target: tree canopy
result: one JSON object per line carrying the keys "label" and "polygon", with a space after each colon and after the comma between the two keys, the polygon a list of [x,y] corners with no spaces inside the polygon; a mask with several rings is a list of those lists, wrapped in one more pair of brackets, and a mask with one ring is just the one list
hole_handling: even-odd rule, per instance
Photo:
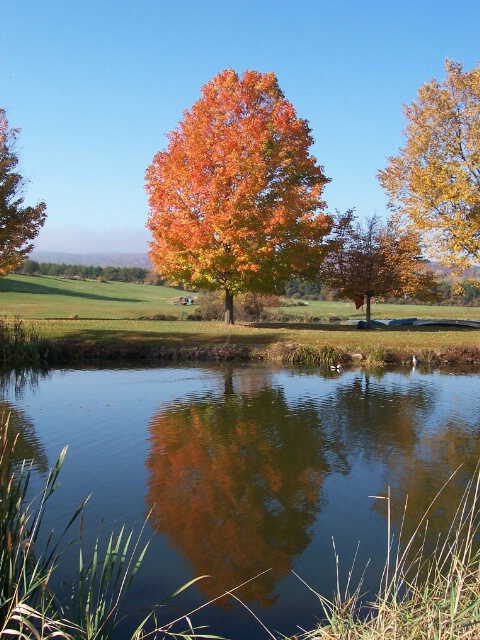
{"label": "tree canopy", "polygon": [[17,172],[18,158],[13,148],[20,130],[10,128],[5,110],[0,109],[0,277],[6,275],[20,265],[33,248],[32,240],[36,237],[46,218],[46,206],[44,202],[40,202],[35,206],[24,206],[24,192],[27,181]]}
{"label": "tree canopy", "polygon": [[405,135],[406,141],[398,156],[389,158],[388,168],[379,172],[379,180],[389,197],[391,207],[404,221],[422,234],[431,256],[453,265],[466,266],[472,261],[480,260],[480,65],[470,71],[463,71],[462,64],[446,60],[446,78],[442,83],[434,79],[419,88],[417,101],[404,108],[407,121]]}
{"label": "tree canopy", "polygon": [[322,190],[328,181],[316,159],[308,151],[313,142],[307,122],[297,117],[294,107],[285,98],[273,73],[245,72],[240,76],[230,69],[220,73],[202,88],[202,96],[168,136],[168,150],[158,152],[146,174],[146,189],[149,197],[150,211],[147,226],[153,234],[150,253],[152,264],[163,277],[184,282],[190,286],[210,290],[220,289],[225,292],[226,320],[233,323],[233,297],[243,291],[273,293],[292,277],[314,273],[326,250],[322,242],[330,227],[329,218],[323,212]]}
{"label": "tree canopy", "polygon": [[366,302],[366,321],[368,327],[371,319],[370,301],[372,297],[392,297],[407,295],[415,299],[430,301],[436,299],[436,283],[434,275],[428,268],[426,261],[420,256],[420,246],[418,234],[409,229],[401,230],[393,219],[383,222],[377,215],[367,219],[364,226],[357,222],[353,210],[349,210],[344,213],[337,213],[334,223],[331,249],[320,270],[319,277],[322,282],[338,290],[340,296]]}

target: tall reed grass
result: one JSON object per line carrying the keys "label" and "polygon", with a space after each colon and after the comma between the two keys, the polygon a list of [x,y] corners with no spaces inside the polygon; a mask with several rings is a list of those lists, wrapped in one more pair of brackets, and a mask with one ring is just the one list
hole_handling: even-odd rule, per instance
{"label": "tall reed grass", "polygon": [[[27,502],[27,493],[31,477],[32,466],[23,461],[18,462],[14,456],[17,438],[9,438],[8,417],[2,414],[0,424],[0,639],[47,640],[60,637],[65,640],[109,640],[113,638],[122,616],[122,603],[147,551],[148,543],[142,543],[145,525],[136,536],[122,528],[118,534],[111,533],[105,548],[97,538],[92,555],[89,559],[82,548],[83,510],[87,499],[76,509],[57,541],[49,534],[45,549],[38,549],[38,538],[47,505],[58,484],[58,478],[66,453],[64,448],[49,474],[40,495],[31,502]],[[78,569],[67,600],[59,598],[50,585],[52,575],[62,558],[65,535],[78,520],[80,525]],[[157,615],[161,603],[146,615],[132,636],[132,640],[143,638],[212,638],[216,636],[198,632],[193,626],[187,614],[168,624],[159,625]],[[183,621],[188,630],[178,632],[173,630],[173,625]],[[174,595],[189,587],[195,580],[180,588]]]}
{"label": "tall reed grass", "polygon": [[48,344],[46,340],[41,338],[34,324],[26,322],[18,317],[11,319],[5,318],[0,318],[0,362],[7,363],[20,363],[37,364],[45,360],[48,354]]}
{"label": "tall reed grass", "polygon": [[285,344],[279,343],[271,349],[271,358],[280,360],[282,364],[290,365],[322,366],[326,367],[340,364],[342,360],[342,352],[337,347],[330,345],[324,345],[318,348],[313,346],[307,345]]}
{"label": "tall reed grass", "polygon": [[424,540],[424,535],[428,527],[428,513],[433,506],[434,500],[406,545],[394,544],[391,532],[390,503],[390,493],[386,497],[388,508],[388,552],[385,566],[376,597],[371,601],[363,602],[361,581],[352,591],[350,583],[351,571],[345,588],[341,589],[338,574],[339,557],[335,554],[337,569],[337,591],[331,600],[317,593],[324,612],[324,621],[315,629],[294,637],[299,640],[480,640],[480,560],[479,537],[480,514],[479,501],[480,473],[478,468],[477,473],[468,485],[461,499],[454,519],[445,535],[430,555],[426,555],[423,543],[419,543],[420,551],[414,553],[413,549],[419,540]]}

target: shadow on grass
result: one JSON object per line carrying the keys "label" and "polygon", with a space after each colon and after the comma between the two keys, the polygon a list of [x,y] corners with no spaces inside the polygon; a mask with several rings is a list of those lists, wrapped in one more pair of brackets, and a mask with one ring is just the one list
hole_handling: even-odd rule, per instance
{"label": "shadow on grass", "polygon": [[410,327],[394,326],[376,327],[368,331],[358,330],[355,325],[345,325],[290,323],[256,323],[248,326],[255,328],[268,329],[268,332],[256,333],[229,333],[227,327],[223,330],[217,326],[213,326],[211,331],[196,332],[193,324],[192,331],[184,332],[168,330],[162,331],[160,326],[150,330],[127,330],[96,327],[92,329],[87,328],[69,332],[61,340],[72,343],[81,342],[135,345],[148,347],[171,346],[176,348],[184,346],[189,347],[222,345],[229,344],[233,346],[267,347],[274,344],[292,340],[287,330],[298,331],[318,331],[328,333],[355,333],[359,335],[363,334],[386,333],[404,333],[408,331],[415,333],[437,333],[443,331],[463,331],[465,327],[442,327],[432,326]]}
{"label": "shadow on grass", "polygon": [[[350,324],[302,323],[252,323],[247,326],[262,329],[289,329],[299,331],[303,330],[316,331],[341,332],[368,332],[364,329],[358,329],[355,321]],[[427,333],[449,331],[467,331],[476,330],[475,328],[461,325],[390,325],[380,326],[376,325],[367,331],[370,332],[404,332]]]}
{"label": "shadow on grass", "polygon": [[96,328],[94,329],[85,329],[69,333],[60,340],[68,342],[76,342],[80,341],[100,343],[104,342],[113,343],[137,344],[147,346],[172,345],[176,346],[223,345],[227,343],[232,345],[263,346],[280,342],[285,339],[285,335],[274,331],[268,334],[234,335],[216,331],[212,328],[212,333],[181,332],[169,331],[162,332],[161,330],[147,331],[138,330],[132,331],[126,331],[115,329],[106,329]]}
{"label": "shadow on grass", "polygon": [[259,322],[257,323],[251,323],[247,325],[250,327],[260,329],[284,329],[291,330],[328,331],[335,331],[350,332],[357,329],[355,324],[348,325],[313,323],[275,322]]}
{"label": "shadow on grass", "polygon": [[73,289],[56,288],[30,282],[24,282],[17,280],[1,278],[0,281],[0,293],[17,293],[33,295],[48,295],[65,296],[96,300],[101,300],[113,302],[142,302],[142,299],[128,298],[118,298],[93,294],[85,292],[77,291]]}
{"label": "shadow on grass", "polygon": [[[201,323],[203,329],[196,331],[194,322],[190,324],[191,331],[176,331],[171,322],[167,322],[168,328],[162,329],[161,322],[156,323],[154,328],[148,329],[150,322],[144,322],[145,328],[125,329],[108,327],[102,328],[103,321],[108,325],[110,320],[98,321],[94,328],[80,328],[67,332],[60,340],[71,342],[80,342],[137,344],[151,347],[160,346],[190,347],[194,346],[223,345],[267,346],[292,340],[292,332],[322,332],[326,334],[347,334],[366,335],[392,333],[430,334],[458,332],[476,330],[465,327],[428,325],[424,326],[403,326],[399,325],[379,327],[374,327],[369,330],[358,330],[356,325],[289,323],[253,323],[243,325],[248,330],[240,333],[230,332],[228,327],[212,323],[212,327],[205,330],[205,323]],[[249,332],[248,328],[261,329],[261,333]],[[183,321],[181,327],[186,327]]]}

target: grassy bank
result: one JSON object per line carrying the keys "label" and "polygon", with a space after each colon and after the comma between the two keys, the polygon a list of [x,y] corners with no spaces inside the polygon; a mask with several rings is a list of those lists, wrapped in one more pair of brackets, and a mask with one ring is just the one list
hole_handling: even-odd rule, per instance
{"label": "grassy bank", "polygon": [[[479,476],[478,471],[468,486],[458,506],[456,516],[445,536],[438,540],[436,548],[429,557],[422,550],[412,557],[411,550],[417,538],[422,540],[428,527],[429,511],[435,508],[435,500],[418,524],[410,541],[405,546],[396,548],[389,534],[388,553],[383,575],[373,600],[362,602],[362,584],[355,586],[349,584],[342,590],[339,584],[332,599],[317,593],[325,615],[323,622],[315,629],[296,636],[296,640],[445,640],[449,639],[478,640],[480,636],[480,551],[478,547],[479,509]],[[391,500],[388,494],[384,499]]]}
{"label": "grassy bank", "polygon": [[[356,321],[364,316],[352,304],[340,302],[312,302],[307,312],[291,307],[278,310],[286,313],[307,313],[302,322],[247,323],[228,326],[218,322],[191,321],[186,318],[195,307],[183,307],[173,303],[179,292],[168,288],[124,283],[106,283],[66,280],[62,278],[23,276],[14,275],[0,280],[0,310],[12,325],[20,316],[31,335],[21,354],[49,364],[72,361],[135,359],[154,361],[166,359],[269,360],[290,364],[334,364],[353,365],[410,363],[414,354],[422,364],[436,366],[455,362],[463,364],[480,364],[480,332],[468,328],[424,326],[393,326],[377,327],[370,331],[358,331],[355,324],[344,324],[327,321],[309,322],[310,317],[328,318],[341,317]],[[480,319],[480,308],[442,307],[395,305],[377,305],[373,312],[377,318],[426,317],[433,318]],[[3,350],[5,362],[12,357],[11,339]]]}
{"label": "grassy bank", "polygon": [[371,331],[360,331],[351,326],[281,324],[228,326],[214,322],[113,320],[42,320],[33,322],[24,321],[30,332],[42,337],[34,341],[39,359],[47,364],[63,363],[71,361],[140,360],[151,362],[167,360],[261,360],[292,364],[362,366],[372,364],[410,364],[414,353],[422,365],[436,366],[455,363],[473,365],[480,365],[480,332],[469,329],[429,327],[394,327],[376,328]]}

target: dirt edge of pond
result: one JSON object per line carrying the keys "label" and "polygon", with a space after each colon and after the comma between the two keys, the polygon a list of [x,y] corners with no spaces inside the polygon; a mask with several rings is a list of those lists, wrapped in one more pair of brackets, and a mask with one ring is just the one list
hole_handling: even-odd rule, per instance
{"label": "dirt edge of pond", "polygon": [[463,365],[480,366],[480,347],[472,346],[451,346],[440,350],[428,349],[421,349],[415,354],[405,349],[375,347],[355,352],[333,346],[325,345],[319,348],[291,343],[276,343],[267,347],[226,343],[211,345],[183,346],[163,346],[140,345],[134,342],[113,342],[66,340],[50,340],[44,354],[44,359],[47,364],[71,362],[136,361],[154,362],[175,361],[249,361],[256,362],[261,361],[292,365],[330,366],[335,367],[400,365],[440,367],[446,365]]}

